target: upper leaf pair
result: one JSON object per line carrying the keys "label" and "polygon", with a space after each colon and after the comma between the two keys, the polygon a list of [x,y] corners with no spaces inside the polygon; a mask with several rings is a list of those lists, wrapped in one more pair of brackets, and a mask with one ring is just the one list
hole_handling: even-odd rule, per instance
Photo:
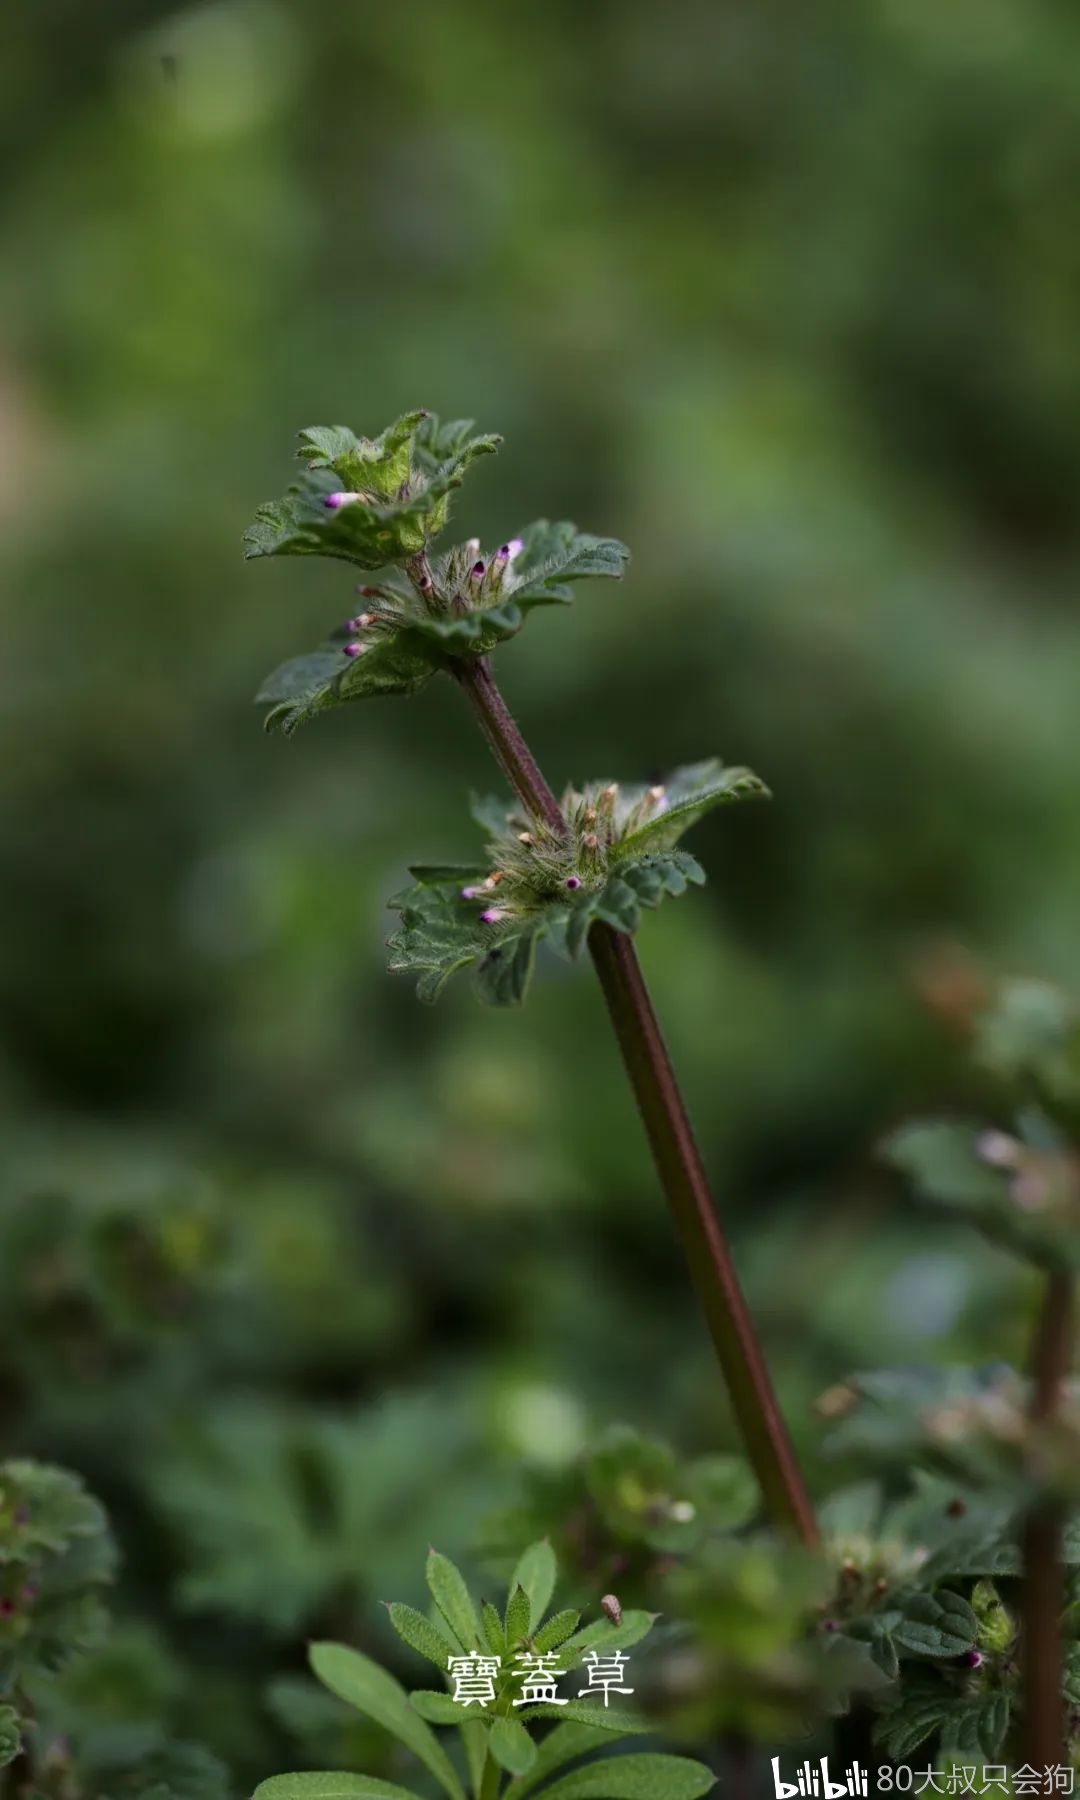
{"label": "upper leaf pair", "polygon": [[496,450],[500,440],[491,434],[472,437],[470,420],[441,426],[434,415],[419,410],[405,415],[374,440],[358,438],[345,426],[308,428],[300,434],[305,473],[282,499],[261,506],[245,537],[245,556],[323,555],[344,560],[368,572],[395,568],[401,573],[359,591],[368,604],[330,636],[321,649],[285,663],[268,678],[256,698],[273,706],[266,725],[290,732],[318,711],[377,694],[412,692],[460,658],[481,656],[516,633],[533,607],[569,602],[572,582],[587,575],[621,576],[629,553],[621,543],[580,533],[568,522],[537,521],[486,554],[476,538],[432,559],[428,551],[447,523],[451,495],[476,457]]}

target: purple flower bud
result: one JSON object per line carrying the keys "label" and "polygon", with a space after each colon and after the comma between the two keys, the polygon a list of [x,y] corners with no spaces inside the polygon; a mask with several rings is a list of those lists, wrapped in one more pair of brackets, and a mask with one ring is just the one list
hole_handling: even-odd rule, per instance
{"label": "purple flower bud", "polygon": [[329,510],[334,511],[347,504],[355,502],[360,498],[359,493],[348,491],[338,491],[324,497],[323,504]]}
{"label": "purple flower bud", "polygon": [[481,919],[485,924],[494,925],[501,921],[506,915],[505,909],[494,906],[488,908],[480,915]]}
{"label": "purple flower bud", "polygon": [[342,629],[350,634],[354,634],[361,629],[360,620],[357,618],[350,618],[343,622]]}
{"label": "purple flower bud", "polygon": [[582,883],[580,878],[575,875],[571,875],[566,880],[564,886],[571,891],[576,891],[581,887]]}
{"label": "purple flower bud", "polygon": [[366,652],[367,646],[354,642],[343,647],[343,654],[350,659],[358,657]]}
{"label": "purple flower bud", "polygon": [[485,571],[485,564],[481,559],[474,563],[470,572],[471,579],[478,582],[482,579]]}
{"label": "purple flower bud", "polygon": [[481,897],[483,891],[483,887],[471,886],[466,886],[460,890],[460,897],[465,900],[470,901]]}
{"label": "purple flower bud", "polygon": [[509,543],[504,543],[498,548],[494,561],[501,563],[506,563],[510,558],[510,547]]}
{"label": "purple flower bud", "polygon": [[982,1654],[978,1650],[973,1648],[964,1654],[963,1661],[966,1666],[972,1668],[977,1668],[982,1664],[983,1658]]}

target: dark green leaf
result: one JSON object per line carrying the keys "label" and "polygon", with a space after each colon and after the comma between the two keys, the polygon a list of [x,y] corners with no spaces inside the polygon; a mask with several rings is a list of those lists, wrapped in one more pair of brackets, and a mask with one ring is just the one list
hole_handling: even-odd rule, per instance
{"label": "dark green leaf", "polygon": [[344,1645],[325,1642],[310,1645],[309,1656],[312,1670],[327,1688],[398,1738],[427,1768],[453,1800],[465,1800],[460,1781],[437,1739],[410,1705],[405,1691],[395,1679],[370,1658]]}
{"label": "dark green leaf", "polygon": [[914,1654],[931,1657],[955,1657],[973,1648],[979,1624],[972,1609],[962,1597],[945,1589],[935,1593],[910,1593],[896,1598],[902,1617],[892,1635],[897,1646]]}
{"label": "dark green leaf", "polygon": [[537,593],[547,596],[570,597],[569,583],[581,578],[595,576],[621,578],[630,554],[626,546],[615,540],[582,533],[569,521],[552,522],[542,519],[534,522],[521,532],[523,547],[512,565],[512,590],[516,599]]}

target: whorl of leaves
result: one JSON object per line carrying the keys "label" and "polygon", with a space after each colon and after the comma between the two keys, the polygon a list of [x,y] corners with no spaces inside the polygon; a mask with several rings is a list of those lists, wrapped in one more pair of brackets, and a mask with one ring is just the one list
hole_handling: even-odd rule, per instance
{"label": "whorl of leaves", "polygon": [[390,571],[381,581],[360,587],[363,606],[316,650],[285,662],[266,679],[256,698],[271,707],[266,724],[289,734],[318,712],[372,696],[411,693],[459,660],[483,655],[516,634],[533,608],[570,602],[573,581],[590,576],[621,577],[629,554],[619,541],[583,533],[567,521],[538,520],[484,553],[475,539],[438,555],[428,555],[448,522],[451,496],[476,458],[496,450],[501,439],[491,434],[473,436],[471,420],[440,424],[434,414],[416,411],[405,415],[375,439],[359,438],[346,426],[310,427],[299,434],[304,473],[282,498],[260,506],[245,536],[245,556],[320,555],[345,561],[366,572]]}
{"label": "whorl of leaves", "polygon": [[392,898],[389,906],[401,915],[401,925],[389,940],[390,970],[417,974],[419,997],[434,1001],[454,972],[470,968],[479,998],[492,1005],[519,1004],[526,996],[539,943],[546,941],[559,956],[578,958],[593,924],[600,921],[628,934],[636,931],[642,912],[706,879],[696,859],[676,847],[683,833],[715,805],[766,795],[767,789],[748,769],[724,767],[715,759],[678,770],[664,787],[596,782],[565,792],[561,804],[565,834],[495,799],[474,800],[474,817],[488,829],[487,862],[470,865],[421,865],[412,867],[413,886]]}

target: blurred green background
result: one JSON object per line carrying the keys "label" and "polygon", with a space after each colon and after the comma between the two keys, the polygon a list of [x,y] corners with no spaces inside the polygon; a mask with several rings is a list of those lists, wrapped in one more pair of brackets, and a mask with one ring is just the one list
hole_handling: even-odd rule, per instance
{"label": "blurred green background", "polygon": [[36,0],[5,18],[0,93],[4,178],[0,302],[0,546],[5,596],[0,674],[0,1044],[0,1442],[77,1466],[110,1503],[125,1551],[118,1659],[143,1678],[146,1717],[172,1708],[244,1773],[294,1764],[303,1637],[332,1627],[384,1648],[378,1598],[417,1598],[426,1543],[469,1557],[489,1516],[621,1418],[694,1452],[732,1445],[730,1420],[588,971],[547,970],[523,1017],[482,1013],[462,986],[430,1013],[383,972],[384,905],[408,862],[470,854],[465,792],[498,785],[452,688],[332,716],[290,743],[263,738],[249,698],[265,671],[351,611],[347,568],[242,564],[239,538],[257,503],[285,488],[298,427],[339,420],[370,433],[415,404],[506,434],[459,500],[458,531],[495,542],[540,513],[626,538],[635,558],[624,585],[595,584],[499,655],[499,675],[551,780],[646,776],[714,752],[760,770],[775,802],[712,816],[695,837],[711,886],[645,922],[639,945],[798,1441],[823,1482],[814,1395],[859,1364],[1016,1352],[1029,1292],[1004,1256],[905,1211],[872,1162],[875,1139],[912,1105],[964,1096],[962,1059],[916,991],[966,979],[951,944],[999,967],[1077,982],[1080,512],[1080,14],[1058,0],[823,0],[622,0],[416,0],[397,6]]}

